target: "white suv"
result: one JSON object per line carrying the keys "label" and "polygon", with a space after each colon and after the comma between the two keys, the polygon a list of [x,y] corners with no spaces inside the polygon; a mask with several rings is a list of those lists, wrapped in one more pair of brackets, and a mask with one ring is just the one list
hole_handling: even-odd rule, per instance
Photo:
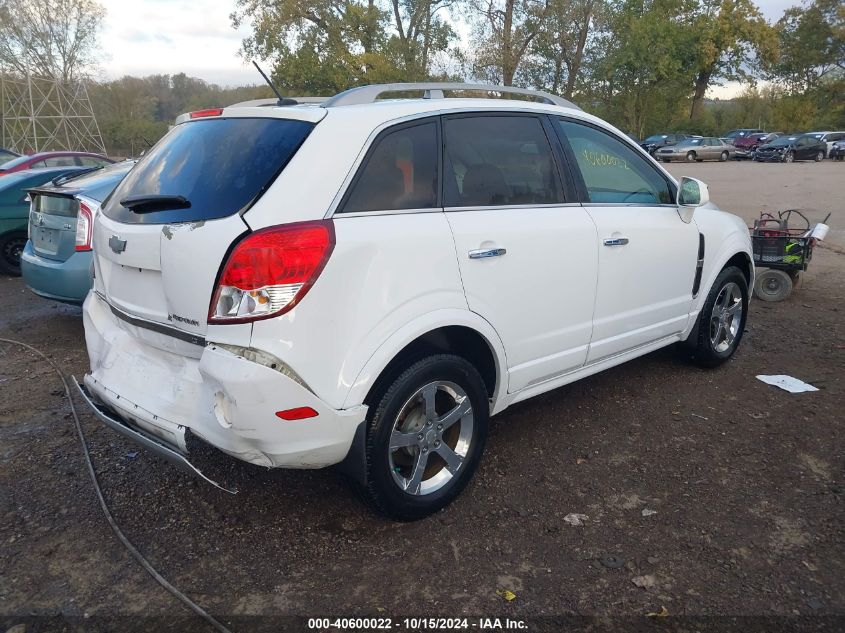
{"label": "white suv", "polygon": [[[191,467],[194,445],[209,444],[241,460],[268,467],[316,468],[340,464],[379,510],[398,519],[417,519],[445,506],[468,483],[479,463],[491,416],[520,401],[671,344],[685,341],[700,364],[715,366],[731,357],[742,336],[753,272],[750,238],[741,220],[709,204],[706,186],[692,178],[677,182],[623,133],[556,96],[510,88],[456,84],[397,84],[352,89],[317,105],[247,105],[188,113],[134,168],[106,202],[94,225],[95,283],[83,309],[91,371],[80,388],[104,422],[173,461]],[[535,100],[443,97],[448,90],[524,94]],[[424,93],[423,98],[380,100],[376,97],[396,91]]]}

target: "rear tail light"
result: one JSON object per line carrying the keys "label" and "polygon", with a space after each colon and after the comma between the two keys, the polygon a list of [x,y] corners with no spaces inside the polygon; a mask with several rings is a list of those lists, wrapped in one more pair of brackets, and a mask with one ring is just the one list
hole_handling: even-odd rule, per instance
{"label": "rear tail light", "polygon": [[75,246],[75,251],[91,251],[91,244],[93,224],[93,211],[84,203],[80,202],[77,220]]}
{"label": "rear tail light", "polygon": [[209,323],[242,323],[281,315],[290,310],[303,298],[325,267],[335,243],[334,228],[331,219],[283,225],[260,230],[250,234],[237,243],[223,266],[209,309]]}
{"label": "rear tail light", "polygon": [[189,115],[191,119],[210,117],[219,116],[223,113],[223,108],[212,108],[190,112]]}

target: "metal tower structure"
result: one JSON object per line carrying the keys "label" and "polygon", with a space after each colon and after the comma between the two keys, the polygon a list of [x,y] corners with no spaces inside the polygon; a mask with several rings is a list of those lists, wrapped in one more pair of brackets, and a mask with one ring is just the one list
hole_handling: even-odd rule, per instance
{"label": "metal tower structure", "polygon": [[103,141],[84,82],[67,83],[55,78],[35,77],[28,75],[22,78],[4,74],[0,78],[0,112],[2,116],[2,146],[23,153],[57,150],[86,151],[105,153]]}

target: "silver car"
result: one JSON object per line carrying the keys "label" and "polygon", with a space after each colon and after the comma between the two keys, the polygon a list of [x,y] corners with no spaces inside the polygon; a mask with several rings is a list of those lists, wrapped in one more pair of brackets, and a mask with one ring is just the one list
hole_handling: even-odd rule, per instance
{"label": "silver car", "polygon": [[654,155],[658,160],[666,162],[677,160],[684,160],[688,162],[710,160],[727,161],[732,155],[735,149],[732,145],[725,143],[722,139],[714,137],[702,137],[684,140],[672,146],[660,148]]}

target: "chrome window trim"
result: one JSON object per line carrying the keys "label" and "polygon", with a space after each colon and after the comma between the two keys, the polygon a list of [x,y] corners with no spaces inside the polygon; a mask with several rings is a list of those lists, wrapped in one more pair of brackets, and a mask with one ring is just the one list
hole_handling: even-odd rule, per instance
{"label": "chrome window trim", "polygon": [[497,210],[495,211],[518,210],[527,210],[552,208],[571,207],[579,207],[584,206],[579,202],[569,202],[565,203],[522,204],[516,205],[480,205],[460,207],[445,207],[443,212],[461,212],[484,211]]}
{"label": "chrome window trim", "polygon": [[357,217],[376,216],[399,215],[410,214],[433,213],[443,213],[442,207],[432,207],[430,208],[398,209],[394,210],[363,211],[343,213],[337,213],[332,219],[354,218]]}

